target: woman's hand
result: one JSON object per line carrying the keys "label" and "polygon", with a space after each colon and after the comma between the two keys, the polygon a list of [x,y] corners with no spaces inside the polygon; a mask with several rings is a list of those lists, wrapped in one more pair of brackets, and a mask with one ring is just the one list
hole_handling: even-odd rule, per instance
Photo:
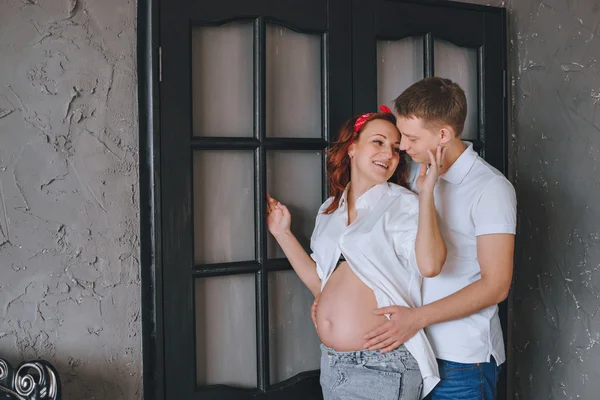
{"label": "woman's hand", "polygon": [[418,227],[415,245],[415,251],[417,266],[421,275],[429,278],[437,276],[441,271],[447,256],[447,248],[443,237],[440,231],[435,205],[434,192],[434,188],[439,178],[445,151],[441,146],[438,146],[435,158],[432,152],[428,150],[430,161],[428,172],[424,165],[421,166],[421,170],[416,182],[419,195],[419,206]]}
{"label": "woman's hand", "polygon": [[291,215],[287,207],[271,197],[268,193],[267,195],[267,226],[272,235],[276,237],[290,231],[291,223]]}
{"label": "woman's hand", "polygon": [[291,224],[291,216],[286,206],[274,199],[267,193],[267,225],[268,229],[274,237],[286,256],[295,271],[301,280],[308,288],[315,297],[320,292],[321,282],[316,269],[316,263],[309,255],[290,230]]}
{"label": "woman's hand", "polygon": [[438,180],[442,166],[442,162],[446,151],[442,146],[438,146],[435,157],[431,150],[427,150],[430,158],[429,171],[424,163],[421,165],[420,172],[416,182],[417,189],[420,195],[423,192],[432,193],[435,186]]}
{"label": "woman's hand", "polygon": [[316,295],[313,303],[311,307],[311,318],[318,334],[317,318],[316,316],[317,310],[318,302],[320,295],[320,293]]}

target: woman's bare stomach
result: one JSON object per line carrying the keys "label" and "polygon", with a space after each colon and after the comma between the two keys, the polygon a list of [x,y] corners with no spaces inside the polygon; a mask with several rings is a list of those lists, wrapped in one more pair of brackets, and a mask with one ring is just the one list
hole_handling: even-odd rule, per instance
{"label": "woman's bare stomach", "polygon": [[338,351],[350,351],[363,350],[365,341],[362,337],[369,332],[382,324],[386,321],[386,317],[374,315],[372,311],[378,307],[373,291],[359,279],[346,262],[342,262],[333,273],[327,282],[319,298],[316,314],[318,334],[323,344]]}

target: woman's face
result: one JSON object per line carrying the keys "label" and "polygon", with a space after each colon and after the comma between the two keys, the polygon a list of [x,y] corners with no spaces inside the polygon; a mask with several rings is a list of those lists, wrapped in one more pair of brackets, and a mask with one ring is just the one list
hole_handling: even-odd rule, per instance
{"label": "woman's face", "polygon": [[368,122],[360,134],[358,139],[350,146],[348,154],[352,157],[352,167],[358,175],[354,175],[360,179],[375,184],[386,182],[392,177],[399,163],[400,155],[400,135],[398,130],[395,125],[387,121],[379,119],[376,119]]}

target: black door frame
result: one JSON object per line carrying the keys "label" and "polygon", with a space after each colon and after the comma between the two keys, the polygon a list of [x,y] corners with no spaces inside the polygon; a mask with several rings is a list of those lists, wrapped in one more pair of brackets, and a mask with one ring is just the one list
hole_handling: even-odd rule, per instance
{"label": "black door frame", "polygon": [[[161,76],[160,65],[160,33],[159,28],[160,0],[138,0],[137,13],[137,55],[138,77],[140,206],[141,283],[143,366],[143,381],[144,399],[149,400],[165,399],[165,367],[163,309],[163,285],[161,219],[160,138],[160,113],[159,88]],[[441,0],[398,0],[407,3],[417,3],[441,6],[453,9],[460,9],[478,11],[493,11],[500,14],[504,23],[498,24],[497,20],[488,22],[502,32],[503,66],[506,71],[506,9]],[[497,149],[501,149],[494,163],[503,173],[507,174],[508,120],[508,87],[505,74],[502,85],[504,98],[502,113],[502,136],[493,139]],[[507,344],[507,309],[505,301],[500,308],[505,344]],[[348,7],[351,7],[352,0],[348,0]],[[506,377],[506,368],[502,372]]]}
{"label": "black door frame", "polygon": [[138,78],[139,140],[140,212],[140,244],[142,324],[143,396],[145,400],[154,400],[165,399],[164,348],[162,304],[163,300],[161,216],[160,141],[160,110],[159,93],[160,71],[159,36],[159,0],[137,0],[137,56]]}

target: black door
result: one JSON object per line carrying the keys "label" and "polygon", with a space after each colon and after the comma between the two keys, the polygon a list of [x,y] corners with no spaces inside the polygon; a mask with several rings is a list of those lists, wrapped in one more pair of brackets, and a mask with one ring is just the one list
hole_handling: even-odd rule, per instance
{"label": "black door", "polygon": [[[343,121],[354,113],[376,110],[377,104],[388,103],[406,87],[423,76],[446,75],[466,87],[470,110],[467,136],[490,163],[506,173],[506,111],[504,93],[504,10],[442,1],[326,0],[222,0],[218,1],[150,0],[139,2],[140,117],[142,253],[142,272],[144,304],[144,396],[153,399],[320,399],[318,343],[309,315],[311,294],[303,287],[266,229],[264,210],[267,191],[288,205],[293,215],[292,227],[306,247],[318,207],[327,195],[323,152]],[[501,308],[502,323],[506,322],[505,308]]]}
{"label": "black door", "polygon": [[266,191],[288,205],[293,215],[293,228],[307,248],[317,209],[327,194],[324,176],[324,152],[332,133],[351,113],[350,8],[341,0],[238,0],[202,1],[171,0],[160,4],[160,41],[162,60],[160,92],[161,124],[162,246],[165,398],[170,399],[320,399],[318,338],[309,317],[312,299],[265,228]]}

